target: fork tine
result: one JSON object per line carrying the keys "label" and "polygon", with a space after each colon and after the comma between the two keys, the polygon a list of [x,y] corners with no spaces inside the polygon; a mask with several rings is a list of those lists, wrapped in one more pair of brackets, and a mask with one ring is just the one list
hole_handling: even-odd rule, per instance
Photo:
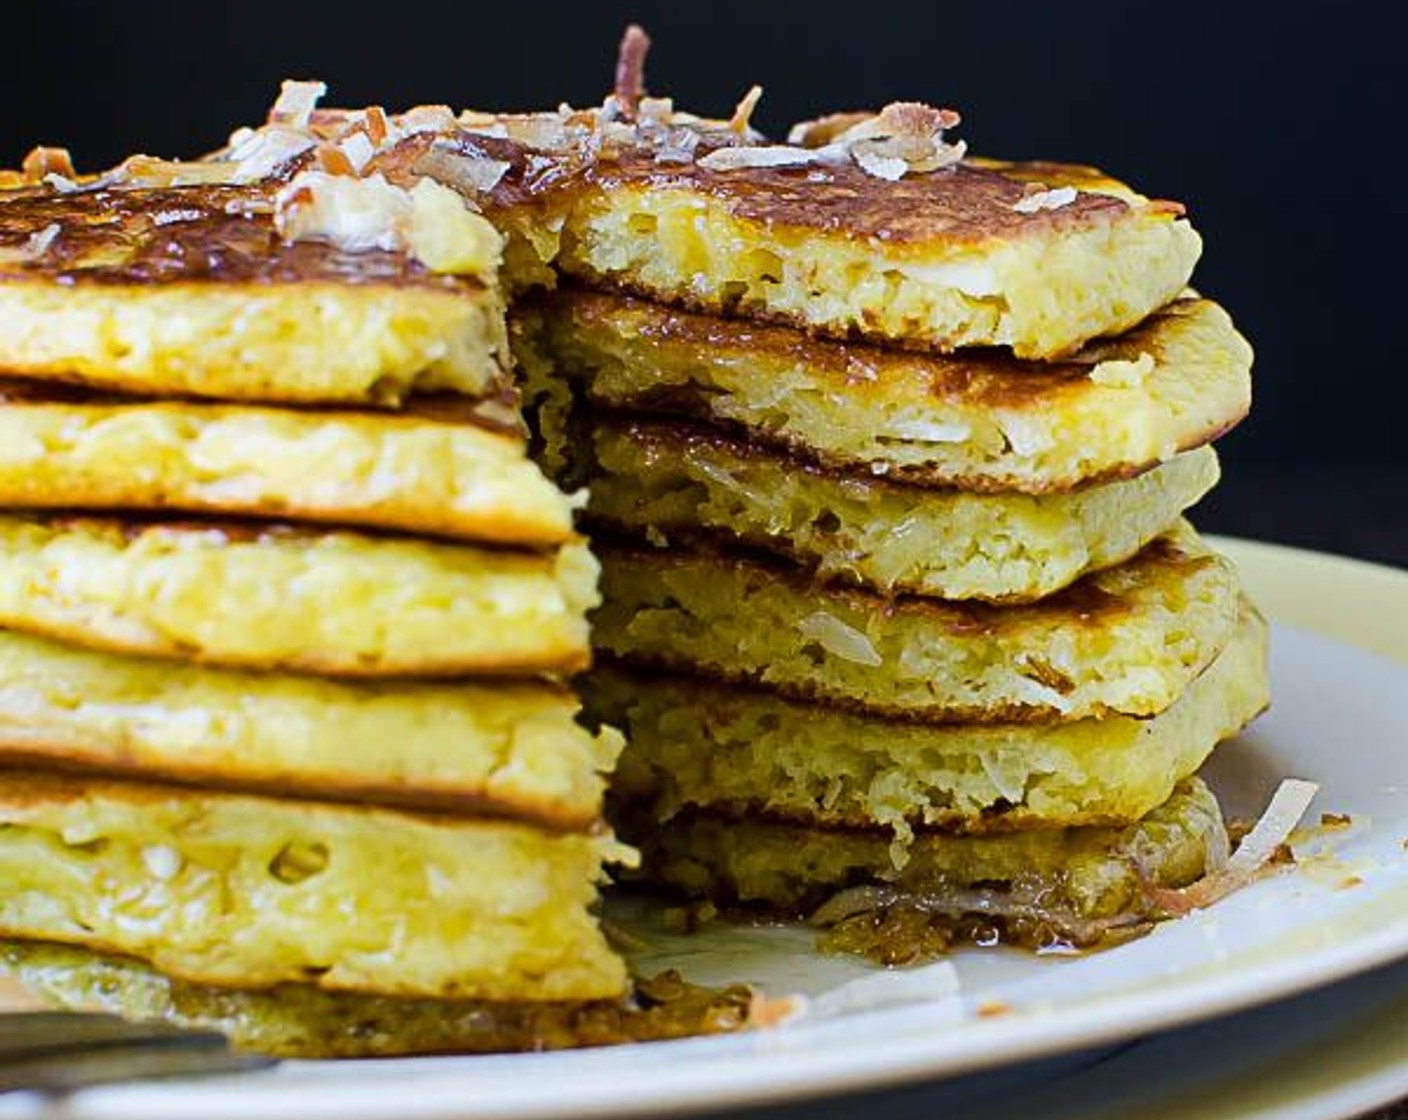
{"label": "fork tine", "polygon": [[40,1013],[0,1017],[0,1093],[23,1090],[58,1092],[123,1081],[250,1071],[274,1064],[264,1057],[232,1052],[223,1036],[211,1033],[184,1032],[161,1024],[130,1024],[108,1016]]}

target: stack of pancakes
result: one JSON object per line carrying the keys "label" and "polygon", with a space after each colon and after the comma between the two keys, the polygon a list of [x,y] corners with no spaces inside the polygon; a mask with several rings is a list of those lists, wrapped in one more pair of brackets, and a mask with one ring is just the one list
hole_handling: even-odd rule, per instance
{"label": "stack of pancakes", "polygon": [[516,314],[515,344],[548,466],[569,482],[586,482],[604,603],[593,619],[599,667],[586,679],[589,711],[628,737],[611,793],[622,837],[643,849],[645,878],[715,904],[815,917],[839,944],[901,961],[956,936],[1088,945],[1157,916],[1159,892],[1193,882],[1225,862],[1229,843],[1217,802],[1195,774],[1215,746],[1266,706],[1265,626],[1242,597],[1235,572],[1181,517],[1219,478],[1212,440],[1240,421],[1249,406],[1251,352],[1220,307],[1185,291],[1201,242],[1180,211],[1082,167],[947,160],[940,168],[872,166],[865,142],[905,140],[913,154],[918,136],[894,119],[929,113],[929,160],[944,150],[942,113],[903,106],[799,129],[793,146],[697,155],[683,167],[638,150],[588,172],[559,197],[558,291]]}
{"label": "stack of pancakes", "polygon": [[[284,194],[191,164],[79,184],[36,154],[37,171],[0,192],[0,693],[0,929],[14,965],[62,959],[69,997],[86,968],[142,975],[193,1016],[196,1007],[263,1049],[323,1053],[532,1045],[585,1001],[617,1001],[628,989],[624,964],[607,945],[593,912],[604,863],[623,852],[600,822],[603,785],[620,737],[584,731],[565,677],[586,665],[598,566],[573,530],[571,503],[528,458],[507,367],[498,234],[450,190],[302,177]],[[383,201],[406,220],[371,243],[347,245],[334,228],[298,236],[296,206],[320,206],[322,190],[361,191],[348,206],[362,218]]]}

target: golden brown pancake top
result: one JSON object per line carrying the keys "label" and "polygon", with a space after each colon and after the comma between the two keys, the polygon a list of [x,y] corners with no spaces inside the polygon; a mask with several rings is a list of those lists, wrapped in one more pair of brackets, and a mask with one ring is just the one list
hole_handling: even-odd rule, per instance
{"label": "golden brown pancake top", "polygon": [[[1113,220],[1130,210],[1125,200],[1093,191],[1115,185],[1094,169],[1074,165],[969,161],[942,170],[891,181],[874,177],[853,164],[754,167],[721,172],[700,165],[699,159],[722,146],[715,131],[693,130],[699,139],[688,162],[664,159],[669,141],[648,136],[628,146],[592,148],[580,142],[563,151],[543,152],[510,139],[463,131],[453,136],[420,134],[378,157],[370,166],[394,179],[410,170],[453,183],[454,170],[444,153],[505,162],[509,169],[483,200],[487,210],[537,205],[549,209],[589,190],[674,189],[690,191],[722,201],[736,218],[767,227],[786,227],[857,240],[877,240],[894,246],[923,245],[936,241],[971,244],[994,238],[1005,239]],[[1065,206],[1025,213],[1012,208],[1034,185],[1076,187],[1077,197]],[[1182,210],[1174,204],[1159,204],[1173,214]]]}
{"label": "golden brown pancake top", "polygon": [[376,250],[351,253],[318,241],[286,242],[276,231],[267,192],[249,187],[200,185],[156,188],[84,189],[74,191],[24,190],[0,199],[0,281],[41,277],[69,285],[78,283],[144,285],[190,282],[249,284],[283,284],[316,281],[344,284],[416,285],[449,290],[478,289],[483,285],[472,278],[435,275],[406,255]]}

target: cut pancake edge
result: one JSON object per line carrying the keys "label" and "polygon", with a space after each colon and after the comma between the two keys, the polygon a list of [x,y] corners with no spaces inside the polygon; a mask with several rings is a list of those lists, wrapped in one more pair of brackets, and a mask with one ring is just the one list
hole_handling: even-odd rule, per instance
{"label": "cut pancake edge", "polygon": [[783,336],[759,346],[760,334],[747,324],[706,318],[674,317],[665,309],[571,289],[552,302],[516,311],[513,332],[528,401],[552,395],[546,385],[557,377],[574,381],[594,409],[631,410],[709,422],[830,469],[885,475],[921,486],[1052,494],[1140,473],[1180,452],[1202,446],[1236,425],[1249,410],[1251,351],[1220,307],[1204,301],[1181,301],[1124,337],[1093,343],[1081,360],[1036,370],[989,352],[939,358]]}
{"label": "cut pancake edge", "polygon": [[785,455],[671,423],[631,420],[597,426],[587,520],[618,534],[645,535],[654,545],[711,551],[730,539],[789,558],[829,579],[858,584],[882,592],[1006,604],[1034,602],[1059,591],[1087,573],[1123,563],[1164,532],[1215,485],[1220,473],[1216,453],[1209,447],[1187,452],[1133,479],[1101,484],[1068,494],[1040,496],[920,489],[890,479],[837,474],[801,464]]}
{"label": "cut pancake edge", "polygon": [[1097,715],[1152,715],[1168,706],[1229,640],[1237,626],[1239,591],[1234,566],[1206,546],[1185,522],[1123,565],[1097,572],[1036,604],[1001,607],[906,597],[892,599],[854,588],[820,584],[770,558],[676,553],[598,543],[604,603],[593,616],[597,655],[633,664],[764,686],[791,698],[929,723],[1035,721],[1065,721]]}
{"label": "cut pancake edge", "polygon": [[765,690],[599,669],[583,681],[590,714],[624,728],[630,741],[613,778],[613,799],[666,828],[675,816],[701,812],[737,820],[771,821],[821,829],[856,829],[890,836],[895,857],[926,834],[989,835],[1073,826],[1128,825],[1166,801],[1176,784],[1194,774],[1218,744],[1233,737],[1268,706],[1267,627],[1247,603],[1237,632],[1208,669],[1165,711],[1150,718],[1110,717],[1059,724],[961,725],[926,727],[785,700]]}

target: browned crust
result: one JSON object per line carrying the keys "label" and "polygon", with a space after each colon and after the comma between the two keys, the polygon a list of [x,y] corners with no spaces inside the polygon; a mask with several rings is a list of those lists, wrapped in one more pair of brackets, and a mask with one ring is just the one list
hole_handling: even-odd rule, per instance
{"label": "browned crust", "polygon": [[[312,506],[308,504],[226,500],[203,501],[185,498],[176,503],[165,492],[149,490],[132,478],[116,478],[103,488],[59,492],[49,481],[32,490],[10,491],[0,484],[0,505],[10,510],[50,515],[74,523],[117,513],[135,532],[138,525],[209,530],[213,526],[234,524],[233,517],[267,520],[275,524],[260,531],[247,524],[229,537],[253,542],[301,532],[313,536],[321,531],[354,532],[367,536],[420,538],[494,551],[548,552],[576,539],[572,532],[545,532],[541,521],[521,518],[510,508],[493,517],[480,513],[465,516],[439,503],[414,503],[402,497],[392,506],[343,504]],[[191,520],[170,520],[172,514],[191,514]]]}
{"label": "browned crust", "polygon": [[519,824],[563,834],[603,834],[610,829],[597,815],[577,820],[565,814],[544,814],[495,812],[493,806],[508,807],[508,802],[484,802],[471,813],[459,810],[465,803],[458,795],[438,800],[433,796],[420,804],[371,802],[356,785],[309,786],[310,795],[289,786],[283,774],[269,777],[284,784],[282,793],[272,785],[250,783],[248,787],[222,780],[216,786],[207,785],[203,777],[184,778],[167,772],[116,765],[100,768],[74,764],[67,758],[43,754],[30,761],[6,749],[4,761],[0,761],[0,806],[21,806],[81,802],[99,797],[116,798],[138,806],[180,797],[222,801],[252,798],[273,803],[305,805],[363,812],[387,820],[462,827],[467,824]]}
{"label": "browned crust", "polygon": [[[253,545],[297,541],[313,541],[332,534],[356,536],[369,540],[425,540],[425,534],[365,527],[344,522],[311,524],[297,523],[284,518],[266,520],[237,517],[172,516],[166,511],[116,511],[106,507],[97,510],[45,507],[27,515],[26,520],[59,529],[117,535],[126,543],[132,543],[149,533],[202,535],[219,533],[223,543]],[[543,557],[544,550],[516,540],[500,541],[430,541],[425,543],[472,549],[478,552],[498,555],[509,554]],[[583,539],[574,532],[560,543],[574,543]]]}
{"label": "browned crust", "polygon": [[484,290],[484,279],[436,275],[406,255],[380,251],[348,253],[326,243],[310,241],[286,242],[276,232],[267,188],[202,185],[170,188],[25,192],[0,203],[0,250],[24,251],[31,238],[56,225],[58,230],[43,252],[22,265],[0,264],[0,282],[43,279],[68,286],[82,284],[144,287],[189,282],[243,286],[319,282],[347,285],[413,286],[453,293]]}
{"label": "browned crust", "polygon": [[334,771],[298,772],[285,769],[254,770],[246,766],[240,774],[194,763],[162,766],[109,755],[99,757],[82,748],[24,740],[10,744],[0,729],[0,772],[8,783],[11,771],[47,770],[67,778],[143,783],[182,790],[209,791],[262,797],[277,801],[317,802],[398,810],[423,816],[508,820],[559,833],[590,832],[598,821],[596,813],[575,811],[546,796],[488,794],[481,785],[427,779],[414,786],[392,780],[363,780]]}
{"label": "browned crust", "polygon": [[362,664],[349,661],[338,651],[304,650],[297,656],[275,663],[265,657],[232,655],[228,651],[215,654],[182,643],[156,644],[139,641],[124,641],[96,635],[82,626],[25,627],[18,621],[7,624],[13,629],[97,651],[162,659],[175,658],[194,665],[240,669],[258,672],[280,670],[350,681],[428,681],[451,680],[468,676],[499,678],[535,677],[542,674],[573,675],[592,667],[592,651],[567,645],[542,648],[514,657],[488,652],[479,656],[395,664]]}
{"label": "browned crust", "polygon": [[[1083,477],[1073,485],[1056,479],[1044,482],[1024,481],[1019,486],[991,476],[975,476],[933,469],[893,467],[881,476],[866,462],[836,459],[794,441],[711,417],[707,421],[696,416],[665,412],[654,414],[636,409],[596,404],[592,412],[599,426],[609,426],[651,453],[676,456],[695,448],[715,448],[750,461],[772,460],[786,469],[830,481],[856,480],[870,487],[896,492],[961,492],[987,494],[1017,493],[1034,496],[1074,493],[1106,483],[1131,480],[1166,463],[1166,458],[1139,464],[1129,464]],[[1200,434],[1177,449],[1178,453],[1194,450],[1218,439],[1239,424],[1244,415]],[[787,540],[777,537],[765,545],[770,551],[786,550]]]}
{"label": "browned crust", "polygon": [[[1052,407],[1068,395],[1089,391],[1089,371],[1108,357],[1109,341],[1098,341],[1061,361],[1025,361],[1000,348],[973,348],[949,354],[917,353],[871,342],[842,342],[810,336],[787,327],[665,308],[636,297],[567,286],[555,293],[546,308],[553,319],[617,334],[627,327],[631,335],[662,347],[677,347],[682,352],[730,352],[760,362],[785,362],[824,374],[846,385],[860,400],[871,386],[877,394],[891,385],[923,381],[928,397],[978,409]],[[1186,297],[1168,304],[1119,338],[1120,351],[1160,353],[1159,334],[1174,319],[1194,316],[1206,301]]]}
{"label": "browned crust", "polygon": [[[605,565],[616,559],[646,563],[655,568],[692,566],[702,559],[712,567],[733,572],[740,580],[773,586],[781,584],[824,605],[827,601],[844,604],[858,612],[920,618],[930,631],[966,637],[988,636],[1021,624],[1021,619],[1045,616],[1093,628],[1103,628],[1132,609],[1128,599],[1098,586],[1104,572],[1089,573],[1070,585],[1026,607],[997,606],[965,600],[944,600],[908,593],[891,596],[828,578],[818,578],[769,554],[738,548],[702,548],[684,556],[634,541],[601,536],[593,542],[594,550]],[[1212,553],[1189,554],[1170,536],[1160,536],[1142,549],[1136,562],[1143,571],[1158,569],[1192,573],[1219,561]]]}
{"label": "browned crust", "polygon": [[[702,685],[766,693],[816,708],[883,720],[890,723],[930,727],[968,725],[1019,724],[1027,726],[1052,725],[1070,721],[1052,708],[1013,703],[962,706],[950,703],[939,709],[898,707],[840,694],[803,682],[769,681],[763,683],[759,675],[712,665],[704,667],[671,657],[633,654],[623,657],[598,648],[593,655],[599,667],[626,671],[635,676],[667,676],[677,682],[693,680]],[[1091,703],[1082,718],[1138,718],[1104,704]]]}
{"label": "browned crust", "polygon": [[82,408],[174,408],[178,406],[216,413],[235,411],[244,412],[294,413],[336,419],[373,417],[381,424],[414,427],[429,423],[474,426],[524,445],[523,429],[515,414],[521,403],[517,388],[507,385],[493,394],[476,397],[452,393],[420,393],[403,399],[399,405],[378,406],[375,401],[314,403],[306,401],[279,402],[277,408],[257,402],[228,402],[177,393],[156,397],[125,393],[84,380],[64,380],[61,374],[41,379],[0,372],[0,407],[66,405]]}
{"label": "browned crust", "polygon": [[[508,161],[510,168],[488,199],[490,216],[496,208],[533,206],[556,210],[594,192],[678,190],[709,197],[723,204],[735,219],[772,231],[782,229],[831,238],[878,243],[890,251],[920,250],[937,244],[964,245],[1079,229],[1119,220],[1132,212],[1128,201],[1092,191],[1111,188],[1113,180],[1090,168],[1072,165],[970,160],[940,171],[891,181],[878,179],[851,163],[714,171],[699,165],[698,158],[721,146],[723,133],[702,133],[693,163],[660,163],[649,145],[599,153],[596,158],[543,158],[512,142],[464,132],[450,142],[464,155]],[[1077,186],[1077,199],[1062,207],[1025,213],[1012,209],[1034,183]]]}

